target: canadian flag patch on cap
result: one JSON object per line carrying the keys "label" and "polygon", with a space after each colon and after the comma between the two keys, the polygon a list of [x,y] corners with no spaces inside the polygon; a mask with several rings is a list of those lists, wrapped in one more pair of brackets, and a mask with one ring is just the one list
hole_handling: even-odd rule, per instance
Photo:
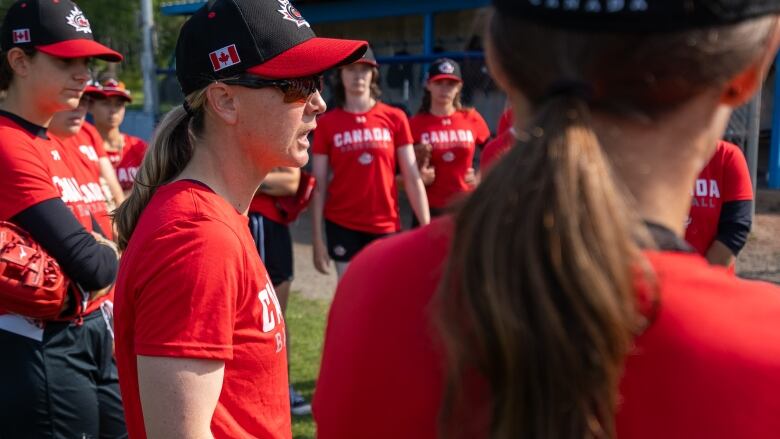
{"label": "canadian flag patch on cap", "polygon": [[241,62],[235,44],[233,44],[217,50],[210,53],[210,58],[214,72],[219,71],[225,68],[232,66]]}
{"label": "canadian flag patch on cap", "polygon": [[31,42],[30,31],[28,27],[23,29],[16,29],[12,31],[13,39],[13,43],[16,44],[27,43]]}

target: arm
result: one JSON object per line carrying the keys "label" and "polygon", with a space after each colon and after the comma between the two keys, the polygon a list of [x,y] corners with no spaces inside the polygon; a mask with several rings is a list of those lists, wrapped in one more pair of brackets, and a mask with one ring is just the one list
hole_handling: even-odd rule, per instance
{"label": "arm", "polygon": [[28,232],[60,265],[67,276],[87,291],[98,291],[110,286],[115,280],[118,268],[117,254],[113,248],[100,242],[79,223],[61,199],[55,198],[38,203],[13,216],[12,221]]}
{"label": "arm", "polygon": [[144,415],[144,424],[148,438],[164,438],[168,439],[185,438],[199,439],[213,438],[210,426],[222,387],[224,374],[224,361],[183,358],[140,356],[137,359],[139,388],[141,404]]}
{"label": "arm", "polygon": [[272,170],[264,179],[258,189],[258,191],[271,196],[289,196],[293,195],[297,192],[300,179],[300,169],[296,167],[280,167]]}
{"label": "arm", "polygon": [[718,234],[707,252],[706,257],[710,263],[716,265],[731,266],[735,261],[738,254],[746,243],[752,224],[752,200],[743,200],[726,202],[722,205],[718,226]]}
{"label": "arm", "polygon": [[404,180],[404,186],[412,208],[420,224],[423,225],[430,223],[430,214],[427,197],[422,179],[418,170],[412,145],[407,145],[397,148],[397,154],[400,170]]}
{"label": "arm", "polygon": [[125,194],[120,185],[117,178],[116,173],[109,159],[104,156],[99,159],[100,172],[101,176],[105,181],[117,206],[123,202],[125,198]]}
{"label": "arm", "polygon": [[328,183],[328,156],[323,154],[315,154],[312,155],[312,173],[317,182],[313,193],[311,202],[312,220],[313,261],[316,269],[323,274],[328,274],[328,266],[330,261],[324,241],[323,226],[323,213]]}

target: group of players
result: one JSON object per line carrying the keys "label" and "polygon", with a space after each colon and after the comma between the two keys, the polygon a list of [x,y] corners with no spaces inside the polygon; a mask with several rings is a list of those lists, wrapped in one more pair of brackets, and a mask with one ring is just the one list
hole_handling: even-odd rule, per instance
{"label": "group of players", "polygon": [[[9,8],[2,26],[0,164],[6,186],[0,193],[0,219],[18,224],[57,261],[73,286],[57,312],[36,319],[0,307],[0,438],[149,437],[291,438],[290,413],[308,408],[288,383],[285,309],[293,275],[289,218],[279,199],[298,193],[312,133],[314,264],[323,273],[333,259],[340,281],[330,313],[314,408],[320,438],[549,437],[734,437],[771,438],[780,430],[780,290],[767,284],[741,280],[710,262],[729,266],[747,238],[751,193],[740,151],[720,139],[732,109],[751,98],[780,45],[780,0],[751,0],[738,4],[718,0],[567,3],[495,0],[486,35],[487,60],[493,78],[507,94],[514,113],[505,131],[487,147],[490,171],[471,169],[475,152],[491,135],[479,113],[460,104],[463,82],[457,62],[444,58],[431,64],[422,106],[413,118],[379,100],[378,63],[365,42],[315,37],[304,17],[286,0],[211,0],[182,26],[176,50],[177,76],[186,99],[160,122],[150,145],[118,131],[130,94],[112,78],[90,85],[88,58],[121,61],[121,55],[93,40],[89,20],[71,0],[18,0]],[[398,180],[414,210],[414,232],[399,234]],[[334,109],[325,114],[322,73],[337,68]],[[94,116],[95,128],[84,122],[87,110]]]}

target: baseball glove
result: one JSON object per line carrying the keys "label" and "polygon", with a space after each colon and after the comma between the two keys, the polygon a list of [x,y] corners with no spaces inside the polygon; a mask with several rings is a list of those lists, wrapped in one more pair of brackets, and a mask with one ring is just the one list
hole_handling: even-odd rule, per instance
{"label": "baseball glove", "polygon": [[7,311],[29,317],[45,319],[57,317],[65,307],[69,283],[57,262],[42,249],[30,236],[27,232],[10,222],[0,221],[0,307]]}

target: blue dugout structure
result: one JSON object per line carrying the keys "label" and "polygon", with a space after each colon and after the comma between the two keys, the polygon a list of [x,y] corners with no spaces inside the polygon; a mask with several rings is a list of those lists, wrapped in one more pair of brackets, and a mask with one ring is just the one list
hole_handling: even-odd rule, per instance
{"label": "blue dugout structure", "polygon": [[[410,15],[422,15],[424,19],[423,44],[423,54],[388,57],[379,57],[377,61],[384,63],[430,62],[440,57],[447,57],[459,60],[468,58],[479,59],[484,57],[483,52],[460,52],[434,53],[435,30],[434,25],[434,17],[436,13],[480,8],[490,5],[490,0],[392,0],[319,2],[315,1],[302,1],[298,7],[310,23],[340,22]],[[774,99],[770,147],[769,174],[769,188],[780,189],[780,74],[775,73]],[[188,15],[193,13],[207,2],[206,0],[187,0],[174,2],[164,3],[161,8],[163,15]],[[775,62],[775,71],[780,73],[780,53]],[[170,73],[173,69],[161,69],[159,73]]]}
{"label": "blue dugout structure", "polygon": [[[479,8],[489,6],[490,0],[378,0],[370,1],[301,2],[295,5],[311,24],[321,23],[340,22],[411,15],[422,15],[424,19],[423,42],[423,53],[418,55],[408,55],[389,57],[377,57],[380,63],[429,62],[441,57],[449,57],[455,59],[473,58],[480,59],[484,57],[483,52],[462,52],[434,53],[435,38],[434,17],[435,13]],[[164,15],[188,15],[193,13],[205,4],[207,0],[191,0],[165,3],[161,6],[161,10]]]}

